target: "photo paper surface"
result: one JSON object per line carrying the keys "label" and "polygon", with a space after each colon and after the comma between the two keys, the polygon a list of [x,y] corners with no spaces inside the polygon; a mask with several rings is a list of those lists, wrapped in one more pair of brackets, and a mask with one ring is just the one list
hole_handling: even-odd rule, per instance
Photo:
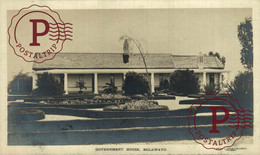
{"label": "photo paper surface", "polygon": [[185,1],[152,1],[142,2],[136,1],[108,2],[94,1],[89,2],[77,1],[45,1],[25,2],[5,1],[1,3],[1,102],[1,154],[235,154],[258,154],[259,136],[258,114],[259,108],[258,104],[259,76],[257,72],[259,64],[259,1]]}

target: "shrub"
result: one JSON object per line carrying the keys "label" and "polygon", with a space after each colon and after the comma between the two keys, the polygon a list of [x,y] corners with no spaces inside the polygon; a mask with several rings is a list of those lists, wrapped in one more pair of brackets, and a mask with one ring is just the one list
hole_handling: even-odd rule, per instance
{"label": "shrub", "polygon": [[253,105],[253,73],[250,71],[246,71],[242,73],[239,73],[235,78],[234,82],[230,85],[228,86],[229,90],[229,93],[240,102],[242,107],[246,109],[251,109],[252,111]]}
{"label": "shrub", "polygon": [[62,95],[64,93],[64,89],[62,84],[57,80],[55,79],[53,75],[46,72],[45,73],[38,75],[38,79],[36,84],[38,87],[38,88],[34,90],[34,94],[38,96],[47,96]]}
{"label": "shrub", "polygon": [[115,83],[106,83],[106,86],[103,87],[104,91],[104,93],[109,94],[115,94],[117,91],[117,87],[113,84]]}
{"label": "shrub", "polygon": [[166,89],[170,89],[170,84],[168,79],[165,79],[163,82],[163,88]]}
{"label": "shrub", "polygon": [[204,86],[204,90],[202,91],[206,94],[209,94],[213,92],[214,92],[218,93],[221,89],[220,90],[220,85],[216,84],[218,85],[206,84],[208,85]]}
{"label": "shrub", "polygon": [[164,81],[160,81],[160,87],[156,88],[156,92],[157,91],[169,92],[170,86],[170,84],[168,80],[166,79],[162,80]]}
{"label": "shrub", "polygon": [[173,92],[183,94],[183,95],[194,94],[198,93],[200,89],[199,90],[199,86],[200,88],[198,78],[194,73],[194,72],[187,69],[188,70],[177,70],[172,73],[170,77],[170,81],[171,89]]}
{"label": "shrub", "polygon": [[83,82],[77,81],[75,85],[75,87],[80,89],[79,93],[82,93],[82,89],[87,89],[86,85],[85,87],[85,82]]}
{"label": "shrub", "polygon": [[8,90],[9,94],[28,94],[32,92],[32,77],[28,76],[28,75],[21,72],[19,74],[14,77],[14,79],[10,82],[8,86]]}
{"label": "shrub", "polygon": [[134,72],[128,72],[124,81],[122,89],[123,89],[126,95],[144,94],[149,94],[150,90],[149,82],[148,82],[142,74],[138,74]]}

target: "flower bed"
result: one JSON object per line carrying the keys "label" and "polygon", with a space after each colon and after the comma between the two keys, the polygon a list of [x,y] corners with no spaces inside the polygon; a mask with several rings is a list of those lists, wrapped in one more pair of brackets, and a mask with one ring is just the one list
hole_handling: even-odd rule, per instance
{"label": "flower bed", "polygon": [[134,100],[136,101],[127,102],[124,104],[116,106],[114,105],[105,107],[104,110],[105,111],[147,111],[164,110],[169,110],[167,106],[162,105],[158,105],[158,103],[154,101],[142,100]]}
{"label": "flower bed", "polygon": [[71,100],[57,101],[59,102],[55,101],[40,101],[39,104],[52,105],[85,105],[100,104],[109,104],[116,103],[111,100],[107,100],[106,102],[99,100],[86,99],[82,100],[77,99],[75,100]]}
{"label": "flower bed", "polygon": [[124,96],[120,94],[103,94],[100,96],[96,96],[93,98],[94,102],[101,103],[125,103],[126,101],[130,101],[131,99],[130,97]]}
{"label": "flower bed", "polygon": [[120,94],[103,94],[99,96],[95,96],[93,99],[108,100],[130,100],[130,97],[124,96]]}
{"label": "flower bed", "polygon": [[130,100],[130,98],[122,95],[116,94],[103,94],[100,96],[96,96],[92,99],[88,99],[86,98],[82,100],[78,99],[70,99],[58,101],[49,100],[45,100],[39,101],[39,104],[50,105],[83,105],[100,104],[112,104],[117,103],[119,104],[124,103],[128,100]]}

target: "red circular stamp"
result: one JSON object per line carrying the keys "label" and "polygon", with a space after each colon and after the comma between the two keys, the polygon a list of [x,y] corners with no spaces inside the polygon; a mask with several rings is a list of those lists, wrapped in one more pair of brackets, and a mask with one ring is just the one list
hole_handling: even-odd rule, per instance
{"label": "red circular stamp", "polygon": [[196,102],[191,105],[188,117],[188,124],[189,122],[188,131],[192,135],[195,142],[203,146],[204,148],[209,149],[221,150],[225,148],[233,146],[242,136],[243,132],[246,127],[252,128],[253,124],[252,119],[252,111],[242,109],[239,103],[239,101],[227,94],[210,95],[204,95],[199,98]]}
{"label": "red circular stamp", "polygon": [[55,11],[51,10],[48,6],[40,6],[35,4],[26,8],[22,8],[17,14],[12,17],[10,25],[8,29],[9,41],[10,46],[12,47],[15,54],[23,59],[28,62],[32,62],[41,63],[47,60],[51,60],[63,49],[63,45],[66,40],[72,41],[72,28],[73,28],[71,23],[64,23],[61,18],[59,14]]}

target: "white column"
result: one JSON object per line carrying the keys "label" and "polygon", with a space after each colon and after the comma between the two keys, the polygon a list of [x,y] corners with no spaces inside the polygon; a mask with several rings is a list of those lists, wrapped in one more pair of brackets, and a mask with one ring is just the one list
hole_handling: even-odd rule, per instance
{"label": "white column", "polygon": [[207,72],[203,72],[203,85],[205,86],[207,84],[206,73]]}
{"label": "white column", "polygon": [[98,94],[98,77],[97,73],[94,73],[94,94]]}
{"label": "white column", "polygon": [[33,90],[37,88],[36,81],[37,83],[37,78],[38,78],[36,73],[33,73],[32,78],[32,88]]}
{"label": "white column", "polygon": [[125,81],[126,75],[126,73],[123,73],[123,78]]}
{"label": "white column", "polygon": [[154,86],[154,73],[151,73],[151,92],[153,93],[155,91]]}
{"label": "white column", "polygon": [[68,94],[68,74],[66,73],[64,73],[64,88],[65,94]]}

